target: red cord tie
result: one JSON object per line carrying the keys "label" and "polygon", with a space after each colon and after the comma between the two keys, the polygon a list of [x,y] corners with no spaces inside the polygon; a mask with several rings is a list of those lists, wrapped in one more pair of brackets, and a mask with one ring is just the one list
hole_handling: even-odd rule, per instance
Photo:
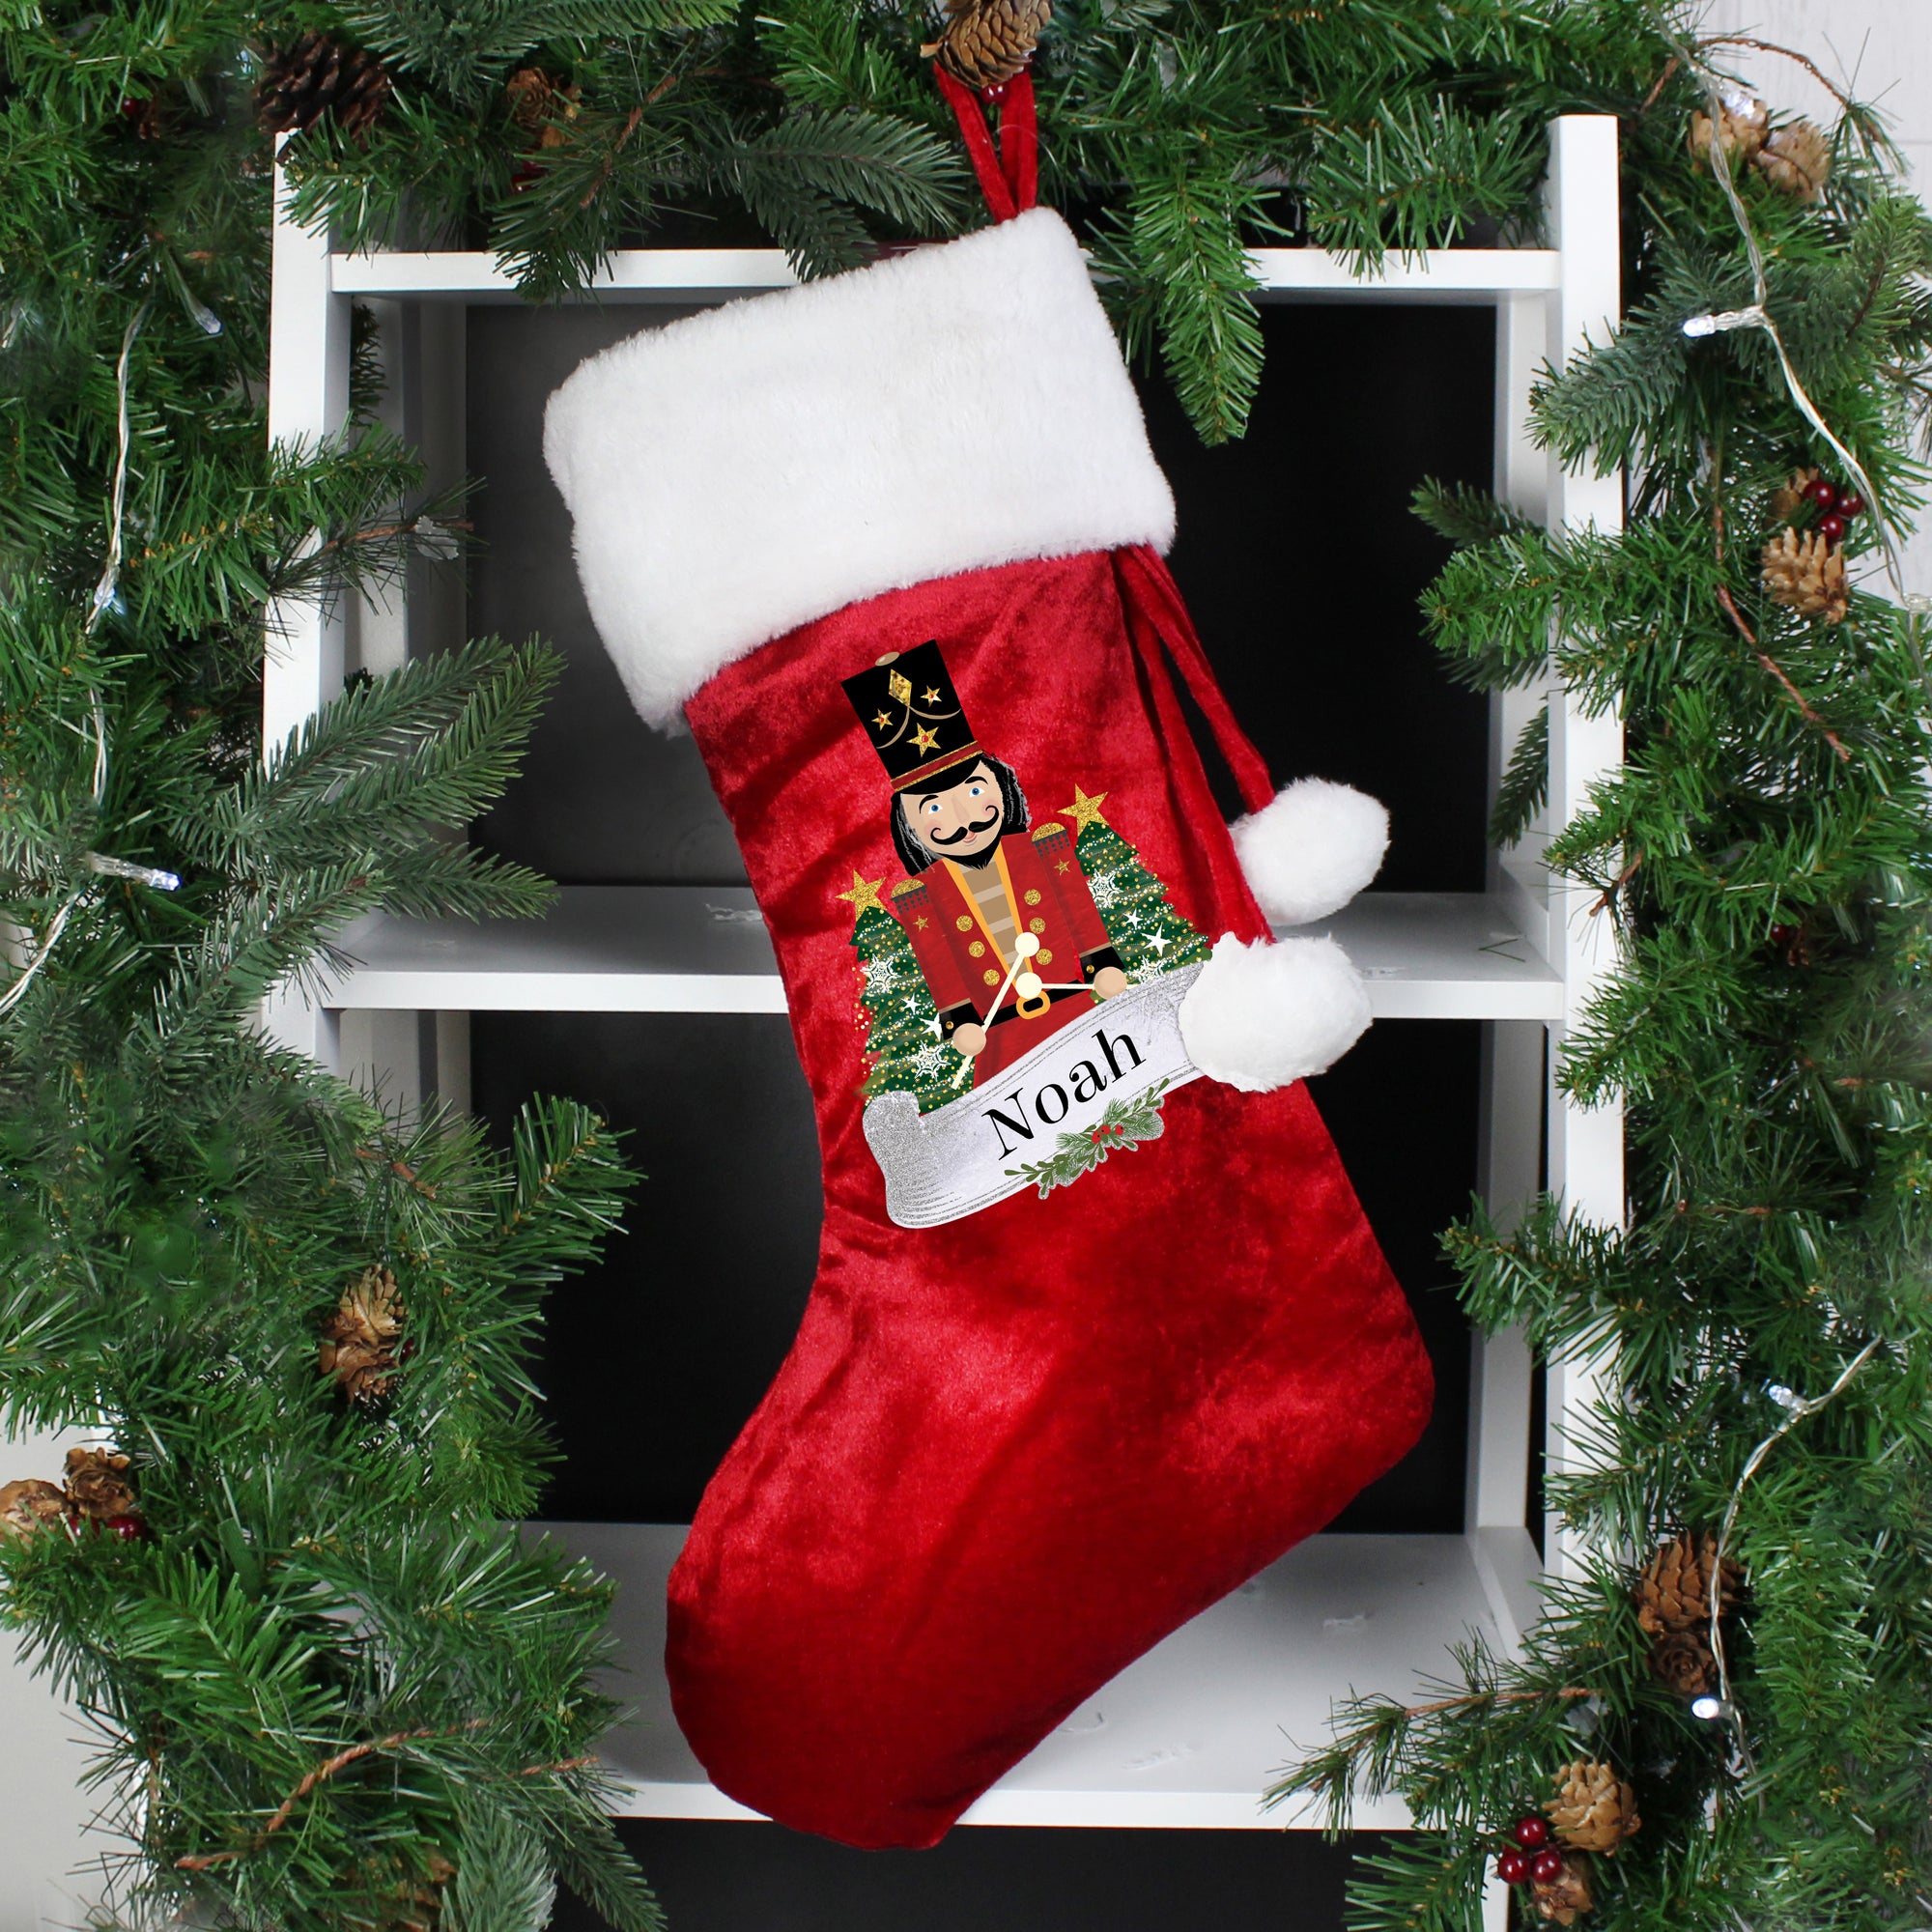
{"label": "red cord tie", "polygon": [[1129,596],[1148,619],[1151,635],[1135,632],[1147,671],[1157,692],[1169,687],[1153,640],[1164,643],[1208,724],[1249,812],[1261,811],[1276,795],[1264,760],[1240,726],[1219,684],[1166,562],[1148,545],[1133,545],[1115,551],[1116,564]]}

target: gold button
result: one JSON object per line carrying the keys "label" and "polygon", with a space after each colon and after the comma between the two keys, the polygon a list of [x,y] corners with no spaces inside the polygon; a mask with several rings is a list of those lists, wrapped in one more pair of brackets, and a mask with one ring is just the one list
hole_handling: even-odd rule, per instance
{"label": "gold button", "polygon": [[1042,948],[1036,955],[1036,960],[1038,965],[1051,965],[1054,955],[1050,949]]}
{"label": "gold button", "polygon": [[975,958],[983,956],[986,949],[983,942],[976,940],[969,947],[969,954]]}
{"label": "gold button", "polygon": [[1030,906],[1037,905],[1040,902],[1041,895],[1037,889],[1028,889],[1023,895],[1025,903]]}
{"label": "gold button", "polygon": [[1045,929],[1045,921],[1041,918],[1036,917],[1029,922],[1029,930],[1036,934],[1042,933]]}
{"label": "gold button", "polygon": [[962,915],[956,919],[955,923],[957,930],[964,932],[972,930],[973,922],[970,916]]}
{"label": "gold button", "polygon": [[997,971],[989,967],[982,975],[983,983],[990,986],[996,986],[1001,982],[1002,975]]}

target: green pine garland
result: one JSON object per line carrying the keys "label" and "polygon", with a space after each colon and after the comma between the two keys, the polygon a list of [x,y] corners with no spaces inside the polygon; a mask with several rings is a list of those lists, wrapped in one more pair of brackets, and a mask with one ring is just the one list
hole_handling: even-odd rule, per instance
{"label": "green pine garland", "polygon": [[[485,642],[350,694],[261,768],[259,680],[269,599],[339,595],[440,546],[455,506],[424,502],[413,464],[367,421],[326,447],[269,451],[263,435],[269,175],[250,98],[262,62],[316,31],[384,63],[381,113],[351,130],[326,110],[286,150],[302,207],[347,239],[493,247],[533,296],[579,288],[604,249],[634,241],[776,241],[810,273],[980,220],[953,135],[916,50],[933,24],[924,5],[693,0],[397,0],[255,8],[220,0],[44,1],[0,13],[0,895],[10,981],[34,969],[0,1034],[0,1402],[13,1419],[99,1429],[123,1444],[144,1537],[56,1525],[0,1540],[7,1616],[99,1725],[105,1781],[126,1799],[124,1889],[251,1927],[538,1925],[558,1876],[625,1926],[656,1915],[598,1810],[602,1586],[496,1527],[528,1509],[542,1449],[524,1367],[545,1287],[614,1223],[625,1175],[602,1129],[561,1102],[532,1112],[505,1155],[459,1121],[399,1122],[251,1031],[262,992],[313,967],[357,912],[527,912],[543,883],[422,835],[468,822],[504,783],[549,671],[541,652]],[[1554,1350],[1611,1349],[1590,1467],[1552,1498],[1598,1553],[1586,1580],[1556,1593],[1520,1659],[1468,1652],[1462,1679],[1418,1709],[1365,1699],[1281,1795],[1399,1791],[1423,1829],[1367,1864],[1350,1910],[1366,1932],[1471,1929],[1497,1833],[1582,1757],[1633,1781],[1645,1824],[1614,1858],[1589,1855],[1594,1919],[1607,1928],[1905,1928],[1932,1910],[1932,1354],[1923,1268],[1932,1177],[1924,627],[1873,578],[1872,507],[1905,520],[1921,485],[1932,236],[1869,109],[1846,105],[1817,197],[1741,149],[1736,183],[1796,373],[1876,488],[1846,540],[1855,582],[1836,623],[1770,596],[1758,554],[1811,515],[1777,497],[1794,469],[1840,473],[1757,330],[1688,339],[1681,324],[1752,296],[1735,213],[1689,132],[1710,99],[1692,6],[1670,0],[1061,0],[1038,55],[1045,199],[1077,211],[1127,344],[1160,357],[1204,437],[1239,434],[1261,367],[1246,246],[1297,234],[1354,257],[1533,231],[1546,119],[1573,110],[1619,117],[1626,207],[1626,325],[1538,392],[1537,432],[1554,451],[1629,468],[1629,531],[1555,536],[1469,493],[1426,492],[1421,509],[1460,546],[1426,608],[1453,673],[1485,690],[1562,678],[1627,726],[1630,762],[1548,852],[1622,942],[1622,965],[1563,1058],[1569,1091],[1628,1108],[1631,1215],[1609,1230],[1539,1203],[1514,1223],[1477,1212],[1448,1236],[1471,1317]],[[1657,1673],[1632,1591],[1662,1537],[1725,1528],[1745,1586],[1723,1629],[1733,1718],[1705,1723]],[[320,1372],[318,1343],[345,1288],[378,1263],[395,1273],[404,1320],[393,1390],[363,1405]],[[1521,837],[1547,796],[1547,723],[1534,723],[1513,757],[1493,830]],[[128,422],[119,572],[111,558],[121,366]]]}

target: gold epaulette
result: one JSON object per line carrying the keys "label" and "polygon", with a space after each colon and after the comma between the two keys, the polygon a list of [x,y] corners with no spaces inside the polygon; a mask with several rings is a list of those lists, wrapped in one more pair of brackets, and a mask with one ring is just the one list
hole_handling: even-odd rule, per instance
{"label": "gold epaulette", "polygon": [[918,892],[926,891],[925,881],[920,879],[909,878],[901,881],[891,889],[890,896],[896,898]]}
{"label": "gold epaulette", "polygon": [[1035,842],[1039,842],[1058,836],[1063,838],[1066,836],[1065,828],[1056,823],[1049,823],[1035,831],[1032,836]]}

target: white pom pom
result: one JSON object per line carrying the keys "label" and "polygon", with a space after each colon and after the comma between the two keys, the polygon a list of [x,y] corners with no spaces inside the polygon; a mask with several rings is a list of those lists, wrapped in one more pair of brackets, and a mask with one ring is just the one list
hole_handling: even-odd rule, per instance
{"label": "white pom pom", "polygon": [[1193,1064],[1209,1077],[1245,1092],[1265,1092],[1325,1069],[1351,1046],[1371,1023],[1369,1001],[1363,982],[1341,948],[1327,937],[1245,944],[1226,933],[1183,1000],[1179,1016],[1182,1041]]}
{"label": "white pom pom", "polygon": [[1263,810],[1240,819],[1230,829],[1243,872],[1264,913],[1275,924],[1293,925],[1322,918],[1344,906],[1375,877],[1388,843],[1388,814],[1381,803],[1351,787],[1312,778],[1287,786]]}

